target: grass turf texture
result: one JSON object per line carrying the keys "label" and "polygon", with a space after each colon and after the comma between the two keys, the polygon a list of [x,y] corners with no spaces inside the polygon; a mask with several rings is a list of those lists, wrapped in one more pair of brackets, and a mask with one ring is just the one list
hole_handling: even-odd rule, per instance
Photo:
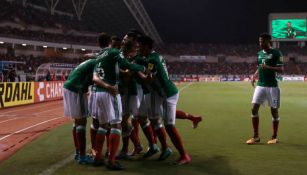
{"label": "grass turf texture", "polygon": [[[249,83],[237,82],[230,83],[196,83],[191,85],[182,91],[180,95],[179,103],[177,107],[191,113],[205,115],[204,121],[195,130],[191,128],[191,122],[187,120],[177,120],[177,127],[183,139],[187,151],[193,160],[191,164],[178,167],[169,165],[169,162],[175,161],[178,157],[178,154],[173,146],[174,153],[170,158],[163,162],[156,161],[158,155],[145,161],[140,156],[128,161],[120,161],[127,169],[120,173],[129,175],[144,174],[181,174],[185,175],[208,174],[225,174],[229,175],[252,174],[288,174],[298,175],[307,173],[307,136],[306,131],[307,83],[280,83],[281,91],[281,105],[280,114],[281,120],[279,136],[280,143],[275,145],[267,145],[266,142],[271,137],[272,131],[270,111],[268,107],[260,107],[260,131],[261,143],[257,145],[246,145],[244,142],[252,136],[252,128],[250,114],[251,107],[250,103],[253,93],[253,89]],[[64,159],[73,154],[71,134],[71,124],[56,129],[42,136],[22,149],[9,159],[4,162],[0,165],[0,174],[6,175],[25,174],[38,174],[54,164]],[[78,165],[75,161],[71,161],[67,164],[58,170],[53,174],[61,175],[74,174],[89,174],[93,175],[98,174],[116,174],[119,172],[112,172],[103,167],[96,168],[91,166]],[[143,145],[148,145],[141,132]],[[179,88],[186,86],[183,83]]]}

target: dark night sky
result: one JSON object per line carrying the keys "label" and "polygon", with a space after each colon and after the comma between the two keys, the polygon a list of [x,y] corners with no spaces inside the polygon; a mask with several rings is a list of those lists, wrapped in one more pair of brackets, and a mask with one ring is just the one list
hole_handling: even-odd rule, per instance
{"label": "dark night sky", "polygon": [[307,0],[270,0],[264,1],[258,0],[142,0],[144,6],[162,38],[164,42],[175,43],[188,43],[192,42],[215,43],[253,43],[257,41],[258,34],[264,32],[268,32],[268,17],[269,13],[296,12],[307,12]]}

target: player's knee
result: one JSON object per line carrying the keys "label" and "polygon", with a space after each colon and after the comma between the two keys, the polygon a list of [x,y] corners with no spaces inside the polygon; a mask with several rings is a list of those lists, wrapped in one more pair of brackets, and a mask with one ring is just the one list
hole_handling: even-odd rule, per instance
{"label": "player's knee", "polygon": [[87,121],[86,118],[81,118],[79,119],[75,119],[75,125],[78,126],[86,126]]}
{"label": "player's knee", "polygon": [[251,110],[252,114],[252,116],[258,116],[258,110],[256,108],[252,108]]}
{"label": "player's knee", "polygon": [[122,129],[121,124],[122,123],[111,122],[110,126],[111,128],[120,129],[121,130]]}

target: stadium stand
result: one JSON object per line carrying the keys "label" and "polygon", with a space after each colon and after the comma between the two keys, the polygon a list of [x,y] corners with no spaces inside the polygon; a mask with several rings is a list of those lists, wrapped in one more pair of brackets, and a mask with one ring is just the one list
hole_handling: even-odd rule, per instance
{"label": "stadium stand", "polygon": [[[21,38],[20,42],[25,41],[38,41],[43,43],[36,45],[21,46],[21,43],[0,43],[0,61],[3,62],[1,70],[1,81],[7,81],[13,73],[8,74],[10,69],[15,69],[15,77],[25,76],[26,81],[31,81],[35,80],[35,74],[40,65],[50,63],[78,64],[85,59],[81,56],[87,52],[94,52],[94,49],[80,49],[84,46],[88,46],[95,47],[98,33],[102,31],[121,36],[131,28],[141,29],[138,22],[129,11],[128,6],[122,1],[110,1],[106,0],[94,1],[88,1],[85,7],[83,15],[78,19],[75,14],[75,10],[70,1],[60,1],[55,11],[51,14],[46,3],[49,1],[34,0],[28,1],[25,5],[20,1],[4,1],[2,6],[0,6],[0,42],[2,37],[9,39]],[[178,43],[165,43],[156,46],[156,50],[160,53],[164,55],[167,60],[170,74],[179,75],[238,75],[247,77],[254,73],[256,65],[256,55],[259,49],[258,44],[241,44],[231,45],[227,44],[195,43],[186,44]],[[285,56],[286,67],[285,74],[290,75],[303,75],[307,76],[307,48],[298,46],[292,43],[282,43],[279,48]],[[205,58],[202,60],[187,59],[181,60],[181,56],[200,56]],[[43,48],[44,42],[51,42],[59,47]],[[70,44],[68,50],[64,49],[61,44]],[[78,44],[82,46],[74,48],[71,44]],[[55,79],[57,80],[61,79],[61,75],[57,75]],[[4,61],[12,61],[9,63],[4,63]],[[21,80],[21,78],[16,78],[16,80]]]}

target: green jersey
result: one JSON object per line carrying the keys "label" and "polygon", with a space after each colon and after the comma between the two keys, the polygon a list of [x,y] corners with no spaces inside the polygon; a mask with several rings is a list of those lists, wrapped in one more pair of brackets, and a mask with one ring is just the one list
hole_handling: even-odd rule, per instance
{"label": "green jersey", "polygon": [[157,52],[152,52],[147,58],[146,63],[147,61],[147,69],[151,71],[155,76],[154,81],[152,84],[152,88],[160,94],[161,96],[166,97],[170,97],[178,93],[178,90],[174,83],[170,80],[167,69],[166,63],[163,57],[156,53]]}
{"label": "green jersey", "polygon": [[83,62],[74,69],[70,74],[68,78],[64,84],[64,88],[77,93],[84,93],[88,91],[88,87],[92,84],[92,73],[96,64],[96,59],[89,59]]}
{"label": "green jersey", "polygon": [[[137,74],[133,71],[128,72],[130,73],[125,73],[125,75],[121,76],[120,79],[120,93],[123,95],[130,95],[135,96],[133,95],[138,95],[137,84],[137,79],[139,78]],[[126,60],[129,62],[133,64],[136,64],[136,60],[137,56],[134,57]],[[144,68],[144,65],[140,65],[143,66]]]}
{"label": "green jersey", "polygon": [[[102,54],[98,56],[99,60],[94,69],[94,74],[98,75],[100,79],[107,83],[111,85],[117,85],[119,84],[119,80],[120,68],[123,69],[129,69],[136,72],[140,71],[144,71],[144,66],[141,66],[129,63],[126,58],[125,59],[123,55],[118,49],[111,48],[107,50]],[[102,87],[97,86],[97,90],[98,92],[102,92],[106,91],[106,89]]]}
{"label": "green jersey", "polygon": [[[83,62],[76,67],[70,74],[68,78],[64,84],[64,88],[65,88],[74,92],[79,93],[84,93],[88,91],[88,87],[93,84],[92,79],[93,71],[96,64],[97,63],[96,56],[94,56],[94,57]],[[99,55],[103,53],[106,49],[107,48],[103,48],[98,54]]]}
{"label": "green jersey", "polygon": [[[139,76],[135,76],[136,80],[136,83],[142,86],[143,94],[148,94],[149,92],[149,91],[146,84],[145,84],[144,80],[142,80]],[[141,65],[147,67],[147,65],[145,59],[139,55],[138,55],[134,57],[134,62],[139,65]]]}
{"label": "green jersey", "polygon": [[[262,50],[258,52],[258,65],[263,64],[274,67],[283,66],[283,64],[282,55],[280,51],[276,49],[271,49],[270,51],[266,52],[263,50]],[[258,69],[259,76],[259,80],[257,83],[258,86],[267,87],[277,87],[278,85],[276,78],[276,72],[272,70],[268,69],[264,69],[260,67]]]}

